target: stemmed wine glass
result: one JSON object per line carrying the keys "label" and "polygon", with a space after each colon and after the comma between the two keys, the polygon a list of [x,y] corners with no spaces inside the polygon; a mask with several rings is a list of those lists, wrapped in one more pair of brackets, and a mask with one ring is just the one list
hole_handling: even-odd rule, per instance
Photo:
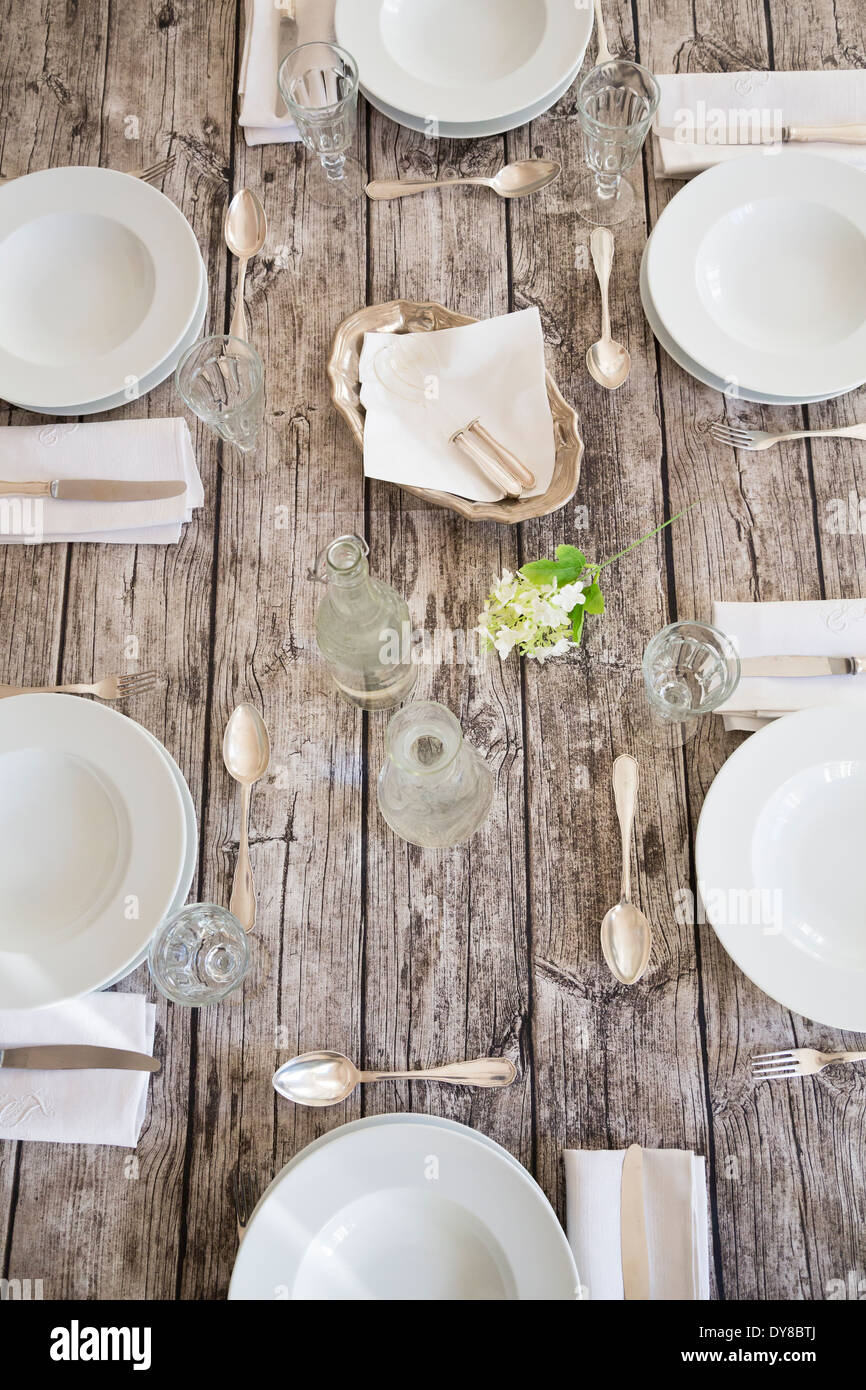
{"label": "stemmed wine glass", "polygon": [[610,226],[625,220],[633,211],[635,196],[631,185],[623,176],[636,162],[659,102],[659,88],[652,74],[640,65],[625,59],[614,58],[593,68],[582,81],[577,96],[578,117],[583,141],[584,168],[573,191],[576,208],[584,219],[594,224]]}
{"label": "stemmed wine glass", "polygon": [[300,45],[288,55],[279,68],[278,83],[282,97],[306,148],[318,156],[319,162],[308,169],[306,188],[312,200],[328,206],[337,206],[361,196],[365,180],[359,163],[346,154],[353,141],[357,119],[358,69],[351,55],[334,43],[312,42]]}

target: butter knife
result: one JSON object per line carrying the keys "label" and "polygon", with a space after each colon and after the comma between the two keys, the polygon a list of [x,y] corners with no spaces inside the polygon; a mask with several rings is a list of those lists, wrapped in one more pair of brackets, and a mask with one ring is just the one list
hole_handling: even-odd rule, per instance
{"label": "butter knife", "polygon": [[[279,15],[277,66],[277,72],[286,58],[298,45],[298,26],[295,14],[295,0],[275,0],[275,7]],[[278,85],[275,106],[275,115],[279,118],[285,119],[289,114]]]}
{"label": "butter knife", "polygon": [[48,1045],[0,1049],[0,1069],[37,1069],[56,1070],[79,1069],[105,1069],[156,1072],[160,1070],[161,1063],[155,1058],[138,1052],[97,1046],[79,1045]]}
{"label": "butter knife", "polygon": [[810,677],[834,675],[857,675],[866,674],[866,657],[848,656],[776,656],[740,658],[741,677]]}
{"label": "butter knife", "polygon": [[685,145],[735,146],[742,145],[760,146],[777,144],[819,142],[854,144],[866,144],[866,124],[846,124],[823,126],[787,126],[753,129],[750,124],[742,128],[735,123],[724,132],[732,138],[722,140],[718,138],[719,132],[713,127],[692,127],[688,125],[676,127],[657,127],[654,132],[659,138]]}
{"label": "butter knife", "polygon": [[642,1148],[634,1143],[627,1150],[624,1158],[621,1185],[621,1256],[624,1297],[627,1301],[648,1301],[650,1296],[649,1256],[646,1233],[642,1157]]}
{"label": "butter knife", "polygon": [[47,497],[59,500],[121,502],[152,501],[178,496],[186,491],[186,480],[172,480],[153,482],[140,482],[103,479],[53,479],[55,480],[18,482],[0,481],[0,496],[24,496]]}

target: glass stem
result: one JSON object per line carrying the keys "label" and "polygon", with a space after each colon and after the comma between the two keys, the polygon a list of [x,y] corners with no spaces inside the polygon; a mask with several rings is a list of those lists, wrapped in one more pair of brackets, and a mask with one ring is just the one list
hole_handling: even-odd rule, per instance
{"label": "glass stem", "polygon": [[344,176],[344,167],[346,155],[342,154],[331,156],[321,156],[321,163],[327,178],[331,181],[340,181]]}
{"label": "glass stem", "polygon": [[596,192],[599,199],[605,202],[615,200],[619,197],[621,178],[620,174],[602,174],[596,171],[595,174]]}

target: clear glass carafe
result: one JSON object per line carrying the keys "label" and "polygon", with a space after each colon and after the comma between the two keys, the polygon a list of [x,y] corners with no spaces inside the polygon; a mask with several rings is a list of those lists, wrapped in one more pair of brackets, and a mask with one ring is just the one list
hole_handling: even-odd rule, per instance
{"label": "clear glass carafe", "polygon": [[381,813],[393,831],[408,842],[425,847],[443,848],[467,841],[488,816],[494,793],[494,776],[476,750],[464,741],[459,721],[447,708],[437,703],[420,701],[411,703],[392,717],[386,733],[387,759],[378,777],[378,800]]}
{"label": "clear glass carafe", "polygon": [[319,605],[316,622],[317,643],[336,685],[344,697],[364,710],[385,710],[396,706],[410,694],[417,677],[417,666],[411,658],[411,625],[407,603],[391,586],[369,575],[367,542],[355,535],[342,535],[329,544],[317,560],[313,576],[327,583],[327,592]]}

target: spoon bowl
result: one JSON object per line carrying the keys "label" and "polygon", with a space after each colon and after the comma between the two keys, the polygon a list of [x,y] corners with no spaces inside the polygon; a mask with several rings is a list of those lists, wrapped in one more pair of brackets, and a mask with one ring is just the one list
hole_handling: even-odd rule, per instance
{"label": "spoon bowl", "polygon": [[552,183],[561,173],[561,165],[555,161],[540,159],[526,159],[512,162],[504,166],[493,178],[488,180],[488,184],[499,196],[507,199],[533,193],[542,189]]}
{"label": "spoon bowl", "polygon": [[248,834],[251,788],[267,771],[270,760],[270,741],[267,726],[258,711],[250,703],[243,703],[234,710],[226,726],[223,741],[223,757],[226,768],[230,775],[241,787],[241,821],[238,854],[229,908],[249,933],[254,928],[256,915],[256,898],[249,855]]}
{"label": "spoon bowl", "polygon": [[586,354],[586,363],[589,373],[598,384],[609,389],[615,389],[623,384],[629,375],[631,363],[630,355],[625,347],[612,339],[601,339],[589,347]]}
{"label": "spoon bowl", "polygon": [[629,901],[614,905],[606,914],[601,924],[601,945],[605,960],[612,973],[619,982],[628,985],[636,983],[645,972],[649,961],[652,941],[651,927],[643,913]]}

